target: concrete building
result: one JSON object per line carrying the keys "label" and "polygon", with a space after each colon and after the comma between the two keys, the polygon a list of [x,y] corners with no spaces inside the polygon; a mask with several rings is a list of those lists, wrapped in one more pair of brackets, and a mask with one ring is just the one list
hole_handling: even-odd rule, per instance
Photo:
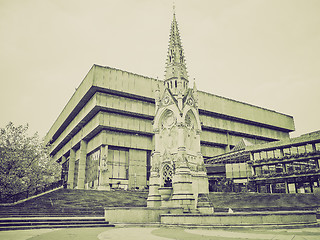
{"label": "concrete building", "polygon": [[205,161],[207,169],[211,191],[233,191],[237,192],[246,191],[251,191],[265,193],[303,193],[320,192],[320,186],[319,182],[320,176],[320,131],[312,133],[305,134],[300,137],[262,144],[255,145],[249,144],[242,140],[231,152],[219,155]]}
{"label": "concrete building", "polygon": [[[152,126],[155,113],[155,92],[159,85],[160,91],[164,92],[165,84],[175,84],[175,82],[166,82],[108,67],[94,65],[92,67],[54,123],[46,136],[45,141],[51,144],[50,153],[54,161],[60,162],[63,166],[62,178],[67,182],[69,188],[89,189],[130,188],[142,188],[147,187],[150,174],[150,160],[151,152],[155,149],[154,142],[154,132]],[[258,144],[289,138],[289,133],[294,130],[293,117],[284,114],[201,91],[197,91],[199,117],[201,124],[200,147],[203,158],[205,159],[228,152],[232,148],[242,139]]]}

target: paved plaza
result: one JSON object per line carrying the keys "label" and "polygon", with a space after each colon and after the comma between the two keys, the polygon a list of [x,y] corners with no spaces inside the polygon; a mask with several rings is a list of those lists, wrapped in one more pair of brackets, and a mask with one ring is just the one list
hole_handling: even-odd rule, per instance
{"label": "paved plaza", "polygon": [[170,228],[161,227],[161,228],[152,227],[152,228],[147,227],[143,228],[139,227],[117,227],[115,228],[79,228],[57,229],[20,230],[12,231],[6,231],[0,232],[0,239],[7,240],[25,240],[29,239],[36,240],[52,240],[56,239],[61,240],[68,240],[72,239],[83,240],[134,240],[138,239],[159,240],[173,239],[184,240],[214,240],[257,239],[290,240],[292,239],[297,240],[318,240],[320,237],[320,228],[279,229],[274,228],[258,229],[247,228],[231,229],[204,229]]}

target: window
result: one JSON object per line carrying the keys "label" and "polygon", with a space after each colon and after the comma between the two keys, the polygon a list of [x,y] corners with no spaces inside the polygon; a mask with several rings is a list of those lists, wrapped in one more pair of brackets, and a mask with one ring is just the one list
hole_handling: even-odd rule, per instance
{"label": "window", "polygon": [[100,162],[100,149],[96,151],[87,155],[86,164],[85,179],[85,183],[90,183],[98,179],[98,169]]}
{"label": "window", "polygon": [[163,182],[163,186],[166,187],[172,187],[172,170],[171,166],[168,165],[170,164],[165,164],[163,167],[162,174]]}
{"label": "window", "polygon": [[129,162],[128,155],[129,155],[127,150],[109,149],[108,152],[108,170],[110,170],[111,174],[110,178],[127,179],[128,179],[128,174]]}

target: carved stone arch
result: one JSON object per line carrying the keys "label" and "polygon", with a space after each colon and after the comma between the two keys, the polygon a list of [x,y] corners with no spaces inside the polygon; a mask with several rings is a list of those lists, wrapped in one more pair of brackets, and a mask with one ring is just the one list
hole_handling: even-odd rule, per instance
{"label": "carved stone arch", "polygon": [[200,121],[199,116],[196,110],[192,108],[187,108],[185,112],[184,110],[184,121],[186,126],[191,128],[193,123],[193,128],[196,130],[201,130],[201,125]]}
{"label": "carved stone arch", "polygon": [[162,108],[158,110],[160,111],[156,113],[158,114],[155,115],[153,126],[154,124],[154,127],[159,127],[159,123],[161,118],[163,114],[167,109],[166,108]]}
{"label": "carved stone arch", "polygon": [[165,128],[169,129],[173,127],[176,124],[177,120],[177,119],[174,112],[170,109],[165,109],[165,111],[163,111],[159,119],[158,124],[159,129]]}
{"label": "carved stone arch", "polygon": [[[161,119],[162,118],[164,113],[169,110],[175,113],[178,111],[176,104],[172,103],[174,102],[170,100],[172,102],[168,104],[170,105],[164,107],[160,107],[157,111],[156,115],[155,113],[154,124],[152,125],[156,126],[159,126],[159,123]],[[170,98],[168,94],[167,96]]]}

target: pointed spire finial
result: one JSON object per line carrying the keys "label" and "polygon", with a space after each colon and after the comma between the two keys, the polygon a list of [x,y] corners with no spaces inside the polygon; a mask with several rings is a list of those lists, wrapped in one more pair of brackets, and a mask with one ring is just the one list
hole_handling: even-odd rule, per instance
{"label": "pointed spire finial", "polygon": [[196,81],[194,77],[193,84],[193,92],[196,93],[197,92]]}
{"label": "pointed spire finial", "polygon": [[175,1],[173,0],[173,13],[175,16]]}

